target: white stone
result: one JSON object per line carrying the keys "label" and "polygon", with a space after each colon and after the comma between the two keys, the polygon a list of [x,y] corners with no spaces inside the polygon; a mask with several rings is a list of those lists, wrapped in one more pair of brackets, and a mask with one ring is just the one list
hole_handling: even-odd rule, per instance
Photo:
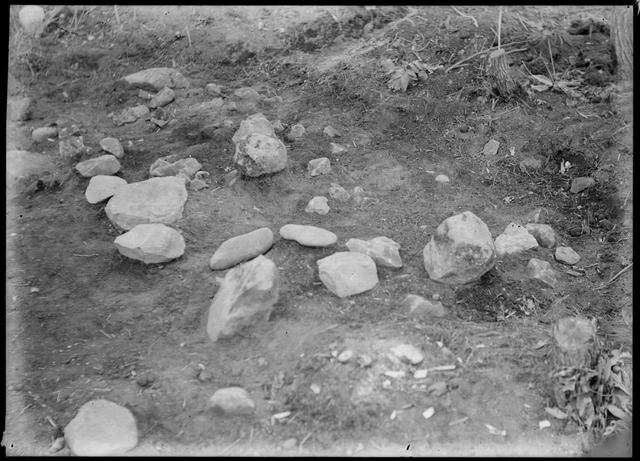
{"label": "white stone", "polygon": [[295,241],[302,245],[312,247],[327,247],[337,243],[337,237],[334,233],[319,227],[306,225],[288,224],[283,226],[282,226],[279,232],[282,238]]}
{"label": "white stone", "polygon": [[557,247],[555,253],[555,259],[560,262],[569,265],[573,265],[578,263],[581,258],[579,254],[569,247]]}
{"label": "white stone", "polygon": [[384,236],[380,236],[366,241],[353,238],[348,240],[346,243],[347,248],[351,251],[365,254],[369,256],[374,260],[376,264],[387,267],[398,268],[402,267],[402,261],[399,253],[400,245],[396,242]]}
{"label": "white stone", "polygon": [[338,137],[340,136],[340,134],[336,129],[331,126],[326,126],[323,131],[323,133],[327,136],[331,138]]}
{"label": "white stone", "polygon": [[56,126],[47,126],[34,129],[32,133],[32,137],[33,141],[38,142],[43,142],[50,138],[55,138],[58,134],[58,130]]}
{"label": "white stone", "polygon": [[117,173],[120,169],[121,166],[116,157],[110,154],[106,154],[101,156],[78,163],[75,168],[83,177],[92,177],[98,175],[111,175]]}
{"label": "white stone", "polygon": [[330,197],[336,200],[345,202],[350,199],[350,195],[348,191],[338,184],[332,183],[329,189],[329,193]]}
{"label": "white stone", "polygon": [[317,261],[320,279],[329,290],[341,298],[365,292],[375,287],[378,282],[377,272],[375,262],[368,256],[362,253],[348,252],[338,252]]}
{"label": "white stone", "polygon": [[347,349],[340,353],[336,358],[339,362],[344,363],[348,362],[353,358],[354,354],[353,350]]}
{"label": "white stone", "polygon": [[426,369],[419,369],[414,372],[414,378],[417,379],[422,379],[426,378],[428,374],[428,370]]}
{"label": "white stone", "polygon": [[242,140],[253,134],[260,134],[275,138],[275,131],[272,125],[262,113],[257,113],[248,117],[240,123],[239,127],[232,137],[232,142],[237,145]]}
{"label": "white stone", "polygon": [[257,101],[261,98],[260,94],[253,88],[249,87],[242,87],[235,90],[233,95],[239,98],[253,101]]}
{"label": "white stone", "polygon": [[179,154],[174,154],[168,156],[162,157],[153,162],[149,170],[150,176],[154,177],[173,176],[177,176],[181,173],[190,180],[202,167],[201,163],[196,159],[192,157],[180,158]]}
{"label": "white stone", "polygon": [[347,149],[341,145],[336,143],[330,143],[331,153],[334,154],[338,154],[346,151]]}
{"label": "white stone", "polygon": [[279,278],[278,271],[274,263],[269,259],[261,255],[254,259],[228,271],[223,280],[210,306],[207,324],[207,332],[212,341],[232,336],[242,329],[258,320],[267,320],[279,296]]}
{"label": "white stone", "polygon": [[423,315],[441,317],[446,315],[446,311],[442,303],[438,300],[428,300],[420,296],[412,294],[408,294],[401,303],[402,308],[406,310],[408,314],[419,316]]}
{"label": "white stone", "polygon": [[439,174],[441,175],[436,176],[435,181],[439,183],[449,183],[450,181],[449,177],[443,174]]}
{"label": "white stone", "polygon": [[253,413],[256,406],[254,402],[247,391],[240,387],[230,387],[217,390],[210,398],[208,402],[208,407],[228,415],[244,415]]}
{"label": "white stone", "polygon": [[436,281],[451,284],[462,284],[470,282],[479,278],[493,267],[495,262],[495,247],[490,231],[484,222],[469,210],[460,214],[448,218],[440,224],[431,240],[425,247],[423,253],[425,268],[430,278]]}
{"label": "white stone", "polygon": [[146,90],[153,90],[158,91],[165,87],[174,88],[185,88],[189,87],[189,82],[180,72],[172,68],[163,67],[161,68],[150,68],[129,75],[123,78],[127,82],[134,87]]}
{"label": "white stone", "polygon": [[117,176],[103,175],[92,176],[89,182],[89,184],[85,192],[85,197],[89,203],[93,204],[98,203],[109,198],[115,194],[119,188],[127,184],[125,180]]}
{"label": "white stone", "polygon": [[540,246],[547,248],[551,248],[555,246],[556,242],[556,237],[555,232],[552,227],[546,224],[534,223],[528,223],[525,227],[528,232],[536,239]]}
{"label": "white stone", "polygon": [[526,228],[515,223],[510,223],[505,229],[503,233],[496,238],[494,243],[496,254],[499,256],[509,255],[519,253],[526,250],[533,249],[538,247],[538,243],[535,237],[528,232]]}
{"label": "white stone", "polygon": [[100,142],[100,147],[105,151],[113,155],[118,158],[122,158],[124,155],[124,149],[122,145],[118,139],[113,137],[105,137]]}
{"label": "white stone", "polygon": [[296,124],[292,126],[287,134],[287,139],[292,140],[298,139],[302,137],[306,132],[306,130],[304,126],[300,124]]}
{"label": "white stone", "polygon": [[330,173],[331,169],[331,165],[329,159],[325,157],[321,157],[309,161],[308,166],[308,172],[311,177],[319,175],[324,174]]}
{"label": "white stone", "polygon": [[496,155],[499,147],[499,142],[495,140],[492,139],[486,143],[483,149],[483,154],[485,155],[492,156]]}
{"label": "white stone", "polygon": [[41,32],[44,26],[45,14],[44,9],[39,6],[31,5],[27,5],[20,9],[18,16],[20,23],[28,35],[35,35]]}
{"label": "white stone", "polygon": [[409,364],[416,365],[420,363],[424,360],[424,356],[419,349],[412,345],[408,344],[401,344],[391,348],[391,352],[398,358],[402,361]]}
{"label": "white stone", "polygon": [[265,174],[278,172],[284,169],[287,163],[287,151],[286,147],[279,139],[261,134],[251,134],[237,143],[234,158],[234,163],[240,168],[246,176],[257,177]]}
{"label": "white stone", "polygon": [[184,206],[187,199],[187,192],[184,180],[170,176],[168,177],[152,178],[144,181],[127,184],[118,189],[114,195],[109,201],[105,209],[108,218],[117,226],[125,230],[129,230],[139,224],[152,223],[170,224],[181,218]]}
{"label": "white stone", "polygon": [[171,102],[175,99],[175,92],[170,88],[164,86],[157,94],[153,96],[149,102],[148,107],[153,108],[163,107]]}
{"label": "white stone", "polygon": [[532,258],[527,265],[526,270],[529,277],[540,280],[554,289],[557,284],[557,279],[555,273],[551,267],[550,263],[534,258]]}
{"label": "white stone", "polygon": [[126,408],[107,400],[100,399],[87,402],[79,409],[77,414],[64,429],[64,434],[67,444],[74,455],[79,456],[111,456],[122,455],[135,447],[138,442],[138,433],[135,419],[132,413]]}
{"label": "white stone", "polygon": [[328,205],[328,198],[321,196],[316,196],[311,199],[308,203],[305,209],[305,212],[310,213],[316,213],[322,215],[326,215],[330,211],[330,207]]}
{"label": "white stone", "polygon": [[212,270],[223,270],[255,257],[264,253],[272,247],[273,243],[273,234],[270,228],[264,227],[247,233],[233,237],[223,242],[218,248],[210,259],[209,266]]}
{"label": "white stone", "polygon": [[181,234],[177,231],[163,224],[154,223],[152,224],[140,224],[115,239],[114,243],[119,252],[123,255],[129,258],[139,260],[147,264],[156,264],[166,262],[177,258],[183,255],[185,248],[185,241]]}

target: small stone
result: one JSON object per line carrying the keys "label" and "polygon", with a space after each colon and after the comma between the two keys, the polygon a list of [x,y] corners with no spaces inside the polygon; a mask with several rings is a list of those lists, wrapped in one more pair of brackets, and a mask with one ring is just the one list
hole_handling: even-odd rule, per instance
{"label": "small stone", "polygon": [[540,246],[547,248],[553,248],[556,244],[556,237],[555,232],[552,227],[546,224],[532,223],[528,223],[525,227],[528,232],[535,237]]}
{"label": "small stone", "polygon": [[309,161],[308,166],[308,172],[311,177],[318,176],[316,175],[326,174],[331,172],[331,167],[330,160],[325,157],[321,157]]}
{"label": "small stone", "polygon": [[554,289],[557,284],[557,281],[555,273],[551,267],[550,263],[534,258],[532,258],[527,265],[526,270],[529,277],[540,280]]}
{"label": "small stone", "polygon": [[149,68],[126,76],[122,79],[136,88],[151,91],[160,91],[163,87],[176,88],[188,88],[190,85],[188,80],[179,72],[175,68],[162,67],[160,68]]}
{"label": "small stone", "polygon": [[419,369],[414,372],[414,378],[417,379],[424,379],[426,378],[428,374],[428,370],[426,369]]}
{"label": "small stone", "polygon": [[181,173],[190,180],[202,167],[201,163],[196,159],[192,157],[183,158],[179,158],[180,153],[162,157],[153,162],[149,169],[149,173],[151,177],[177,176]]}
{"label": "small stone", "polygon": [[283,450],[288,450],[296,448],[297,444],[297,439],[295,438],[290,438],[282,442],[281,446]]}
{"label": "small stone", "polygon": [[137,96],[143,99],[150,100],[153,96],[153,94],[145,90],[141,89],[140,89]]}
{"label": "small stone", "polygon": [[205,91],[208,95],[215,96],[220,96],[222,93],[222,88],[221,86],[214,83],[210,83],[205,86]]}
{"label": "small stone", "polygon": [[96,158],[91,159],[78,163],[75,168],[83,177],[92,177],[98,175],[112,175],[118,172],[121,166],[116,157],[110,154],[106,154]]}
{"label": "small stone", "polygon": [[246,390],[240,387],[230,387],[217,390],[209,400],[208,403],[208,407],[226,415],[243,415],[252,414],[255,409],[255,404]]}
{"label": "small stone", "polygon": [[44,22],[46,16],[43,7],[32,5],[28,5],[21,8],[18,14],[18,18],[21,25],[27,34],[34,36],[39,34],[42,30]]}
{"label": "small stone", "polygon": [[65,447],[65,438],[63,437],[59,437],[54,440],[49,450],[51,453],[55,453],[61,450]]}
{"label": "small stone", "polygon": [[499,147],[499,142],[495,140],[489,140],[485,145],[483,149],[483,154],[487,156],[492,156],[496,155]]}
{"label": "small stone", "polygon": [[438,397],[444,394],[448,391],[447,384],[447,383],[443,381],[439,381],[439,382],[434,383],[430,386],[427,388],[427,392],[434,395],[436,397]]}
{"label": "small stone", "polygon": [[237,142],[234,157],[233,157],[235,165],[246,175],[253,177],[257,177],[263,175],[281,171],[287,166],[287,150],[285,145],[278,139],[274,137],[255,133],[241,139]]}
{"label": "small stone", "polygon": [[282,122],[278,119],[279,120],[275,120],[272,125],[276,133],[282,133],[285,129],[285,128],[282,124]]}
{"label": "small stone", "polygon": [[178,258],[184,253],[185,247],[185,241],[181,234],[177,231],[163,224],[155,223],[149,224],[140,224],[115,239],[114,243],[119,252],[123,255],[129,258],[139,260],[147,264],[156,264],[166,262]]}
{"label": "small stone", "polygon": [[204,181],[200,179],[195,178],[189,182],[189,189],[194,191],[198,191],[209,187],[209,185]]}
{"label": "small stone", "polygon": [[330,211],[330,207],[328,205],[328,198],[321,196],[316,196],[311,199],[308,203],[305,209],[305,213],[316,213],[322,215],[326,215]]}
{"label": "small stone", "polygon": [[337,236],[333,233],[327,230],[318,227],[312,226],[292,224],[288,224],[281,227],[280,232],[280,236],[285,239],[298,241],[297,242],[302,245],[312,247],[327,247],[337,243]]}
{"label": "small stone", "polygon": [[363,188],[359,186],[355,186],[352,193],[353,195],[354,202],[358,205],[362,203],[364,199],[364,192]]}
{"label": "small stone", "polygon": [[333,293],[342,298],[365,292],[373,288],[378,282],[377,272],[375,262],[368,256],[360,253],[348,252],[338,252],[317,261],[320,279],[327,288]]}
{"label": "small stone", "polygon": [[557,247],[555,253],[555,259],[560,262],[569,265],[574,265],[578,263],[581,258],[579,254],[575,252],[572,248],[568,247]]}
{"label": "small stone", "polygon": [[318,394],[321,392],[321,386],[315,383],[312,383],[310,386],[311,391],[315,394],[317,395]]}
{"label": "small stone", "polygon": [[205,370],[201,370],[198,376],[198,380],[201,382],[207,382],[212,380],[214,376],[212,372],[206,369]]}
{"label": "small stone", "polygon": [[331,126],[326,126],[323,131],[323,133],[327,136],[331,138],[333,138],[341,136],[339,132],[336,129]]}
{"label": "small stone", "polygon": [[34,142],[43,142],[51,138],[56,138],[58,135],[58,130],[56,126],[47,126],[45,127],[37,128],[33,130],[32,134],[32,138]]}
{"label": "small stone", "polygon": [[98,203],[109,198],[115,194],[119,188],[127,184],[125,180],[117,176],[105,175],[96,175],[91,178],[88,186],[85,192],[85,197],[89,203],[93,204]]}
{"label": "small stone", "polygon": [[301,124],[294,124],[290,129],[286,136],[287,139],[291,141],[301,138],[306,132],[306,131],[305,127]]}
{"label": "small stone", "polygon": [[344,202],[348,201],[350,198],[350,194],[343,187],[336,183],[332,183],[329,189],[329,193],[330,197],[336,200]]}
{"label": "small stone", "polygon": [[424,360],[424,357],[420,350],[414,346],[407,344],[402,344],[391,348],[391,352],[402,361],[409,364],[416,365],[420,363]]}
{"label": "small stone", "polygon": [[149,373],[146,373],[142,374],[136,378],[136,384],[142,388],[146,388],[152,386],[156,380],[155,376]]}
{"label": "small stone", "polygon": [[9,120],[14,121],[26,121],[31,119],[32,112],[32,108],[34,103],[32,99],[28,97],[16,97],[14,98],[9,98],[7,102],[7,115]]}
{"label": "small stone", "polygon": [[595,180],[590,177],[579,177],[574,179],[573,179],[570,190],[570,192],[575,194],[580,192],[595,185]]}
{"label": "small stone", "polygon": [[345,363],[350,361],[353,357],[354,353],[352,350],[348,349],[342,352],[337,356],[337,360],[342,363]]}
{"label": "small stone", "polygon": [[330,143],[331,153],[334,154],[339,154],[345,152],[347,149],[341,145],[336,143]]}
{"label": "small stone", "polygon": [[213,270],[223,270],[255,257],[264,253],[272,247],[273,243],[273,233],[267,226],[229,239],[221,244],[211,258],[208,266]]}
{"label": "small stone", "polygon": [[59,153],[62,158],[74,158],[78,157],[87,152],[87,148],[84,144],[82,136],[72,136],[68,137],[59,139]]}
{"label": "small stone", "polygon": [[[530,223],[546,223],[549,218],[549,213],[547,209],[543,208],[538,208],[527,214],[525,218],[525,222]],[[531,233],[531,229],[527,229],[530,233]]]}
{"label": "small stone", "polygon": [[366,241],[358,239],[349,239],[346,243],[347,248],[351,251],[366,254],[372,258],[376,264],[387,267],[398,268],[402,267],[402,261],[399,253],[400,245],[396,242],[384,236],[380,236]]}
{"label": "small stone", "polygon": [[145,118],[149,116],[150,112],[149,108],[145,105],[138,105],[131,108],[130,109],[132,115],[136,117],[136,119]]}
{"label": "small stone", "polygon": [[365,354],[360,354],[357,359],[357,362],[360,367],[365,368],[366,368],[372,365],[373,361],[373,360],[369,355]]}
{"label": "small stone", "polygon": [[495,251],[498,256],[502,256],[519,253],[526,250],[533,249],[538,247],[538,243],[535,237],[528,232],[526,228],[515,223],[510,223],[505,229],[505,231],[495,239]]}
{"label": "small stone", "polygon": [[262,98],[259,93],[254,89],[250,87],[242,87],[235,90],[233,95],[241,99],[253,101],[257,101]]}
{"label": "small stone", "polygon": [[388,370],[383,373],[383,374],[388,377],[395,379],[399,379],[404,378],[406,374],[405,371],[401,370],[395,371],[397,370]]}
{"label": "small stone", "polygon": [[100,147],[105,151],[113,155],[118,158],[122,158],[124,155],[124,149],[122,145],[118,139],[113,137],[105,137],[100,142]]}
{"label": "small stone", "polygon": [[449,177],[443,174],[439,174],[441,175],[436,176],[435,181],[439,183],[449,183],[450,181]]}
{"label": "small stone", "polygon": [[152,97],[147,107],[154,109],[155,108],[162,107],[172,102],[175,98],[175,92],[171,88],[165,87],[160,90],[157,94]]}
{"label": "small stone", "polygon": [[543,163],[541,159],[529,157],[524,159],[519,163],[519,167],[522,172],[534,171],[542,169]]}
{"label": "small stone", "polygon": [[401,305],[403,309],[407,310],[410,315],[422,316],[423,315],[429,316],[442,317],[446,315],[446,310],[441,302],[437,300],[430,301],[420,296],[412,294],[408,294],[402,302]]}

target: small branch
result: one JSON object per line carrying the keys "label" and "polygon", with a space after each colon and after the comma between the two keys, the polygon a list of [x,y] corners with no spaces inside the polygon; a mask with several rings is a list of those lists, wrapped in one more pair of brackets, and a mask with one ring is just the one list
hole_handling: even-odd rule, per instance
{"label": "small branch", "polygon": [[498,49],[502,48],[501,47],[501,28],[502,14],[503,10],[502,5],[499,10],[498,25],[498,31],[497,35],[498,37]]}
{"label": "small branch", "polygon": [[630,269],[632,268],[632,263],[631,263],[616,274],[606,283],[599,287],[595,289],[600,290],[601,290],[612,284],[614,281]]}
{"label": "small branch", "polygon": [[452,7],[460,16],[471,19],[473,22],[476,28],[480,27],[479,26],[477,21],[473,16],[465,14],[460,11],[454,6],[452,4]]}
{"label": "small branch", "polygon": [[192,45],[192,43],[188,26],[186,26],[186,33],[188,40],[188,46],[191,47]]}
{"label": "small branch", "polygon": [[553,82],[555,82],[555,69],[553,57],[550,44],[550,40],[547,39],[548,49],[550,57],[553,74],[552,79]]}
{"label": "small branch", "polygon": [[[452,70],[458,67],[462,64],[473,58],[478,56],[498,49],[498,47],[492,47],[485,50],[480,51],[469,56],[455,63],[444,71],[447,73]],[[526,42],[514,42],[504,46],[513,46],[513,45],[525,43]],[[521,51],[525,51],[527,49],[521,49],[517,50],[513,50],[509,52]]]}

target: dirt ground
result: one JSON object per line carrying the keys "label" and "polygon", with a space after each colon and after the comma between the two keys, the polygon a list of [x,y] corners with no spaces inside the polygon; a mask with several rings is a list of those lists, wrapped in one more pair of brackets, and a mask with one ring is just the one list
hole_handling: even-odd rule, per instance
{"label": "dirt ground", "polygon": [[[544,407],[554,407],[550,382],[553,321],[570,314],[597,319],[603,349],[631,351],[632,291],[631,270],[604,288],[600,287],[632,262],[632,126],[611,89],[615,79],[608,29],[601,27],[606,7],[507,7],[502,20],[501,43],[526,42],[527,35],[540,30],[567,31],[577,19],[595,24],[588,33],[559,35],[552,65],[568,79],[580,72],[580,98],[549,89],[506,101],[488,92],[481,55],[445,73],[454,63],[496,44],[497,7],[460,7],[466,18],[450,7],[224,7],[204,6],[118,7],[99,6],[59,20],[39,40],[9,53],[9,70],[20,92],[37,101],[30,121],[7,125],[7,150],[14,146],[48,155],[57,162],[60,182],[35,189],[26,182],[7,192],[6,416],[3,444],[10,455],[46,455],[57,432],[49,420],[63,428],[87,400],[104,397],[128,408],[136,415],[141,442],[131,455],[447,455],[581,456],[598,434],[547,414]],[[148,179],[148,167],[156,158],[178,152],[193,155],[212,176],[212,187],[190,193],[182,219],[176,223],[187,244],[185,255],[169,264],[147,265],[120,256],[112,242],[119,232],[104,215],[104,204],[90,205],[83,196],[88,183],[57,155],[58,142],[31,143],[29,131],[61,119],[76,123],[95,155],[100,138],[114,135],[126,146],[120,176],[130,182]],[[386,236],[400,243],[403,269],[378,268],[380,283],[370,292],[340,300],[320,283],[315,262],[336,249],[312,249],[278,238],[267,256],[277,264],[283,285],[271,319],[229,339],[211,343],[203,330],[208,309],[223,273],[209,270],[208,259],[224,240],[266,225],[276,233],[286,223],[313,224],[336,232],[340,249],[348,239]],[[285,127],[302,122],[308,134],[287,144],[289,160],[285,172],[225,185],[224,175],[233,168],[231,135],[249,112],[228,113],[232,128],[193,109],[211,98],[201,91],[183,91],[166,109],[174,121],[162,129],[143,121],[116,127],[107,114],[141,103],[136,91],[123,89],[116,80],[139,70],[162,66],[177,68],[195,88],[218,82],[228,98],[237,87],[252,86],[277,101],[258,107],[270,120],[280,119]],[[541,206],[560,241],[581,254],[580,271],[554,262],[552,249],[541,248],[500,260],[494,269],[472,286],[450,287],[428,279],[421,252],[441,221],[468,209],[484,220],[494,237]],[[244,387],[257,402],[255,416],[226,418],[208,412],[205,404],[216,389],[233,385]],[[411,367],[391,363],[387,351],[400,341],[422,348],[427,366],[455,365],[455,370],[430,373],[426,379],[414,380]],[[323,217],[303,211],[309,199],[335,182],[349,189],[361,185],[367,198],[361,203],[330,201],[331,212]],[[417,60],[440,67],[402,92],[388,88],[388,65]],[[399,304],[409,292],[429,298],[437,293],[447,309],[446,317],[423,319],[408,316]],[[515,69],[523,62],[531,74],[547,75],[548,54],[523,43],[507,56]],[[524,268],[531,256],[551,261],[561,283],[554,290],[526,277]],[[336,362],[331,352],[348,349],[373,357],[371,368]],[[314,178],[305,176],[308,160],[324,156],[331,158],[332,173]],[[568,192],[572,178],[594,176],[598,184],[577,195]],[[541,170],[523,172],[518,163],[529,156],[542,160]],[[497,155],[488,157],[481,152],[490,138],[501,142]],[[384,370],[407,370],[405,378],[385,380]],[[321,131],[330,124],[343,136],[330,140]],[[347,153],[330,154],[329,140],[347,147]],[[444,381],[447,390],[439,397],[426,389]],[[450,176],[448,185],[434,182],[434,173]],[[290,411],[290,417],[274,422],[271,415]],[[558,169],[566,160],[573,166],[562,175]],[[422,414],[430,406],[436,411],[428,420]],[[550,420],[551,426],[540,430],[540,420]],[[54,455],[69,455],[67,447]]]}

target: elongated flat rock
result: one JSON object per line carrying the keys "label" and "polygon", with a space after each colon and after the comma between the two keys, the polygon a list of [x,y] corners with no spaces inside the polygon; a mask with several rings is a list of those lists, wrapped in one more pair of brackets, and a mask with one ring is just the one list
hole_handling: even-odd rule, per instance
{"label": "elongated flat rock", "polygon": [[92,176],[89,182],[89,184],[85,192],[85,196],[88,202],[92,204],[98,203],[112,197],[117,191],[121,187],[127,184],[125,180],[117,176],[103,175]]}
{"label": "elongated flat rock", "polygon": [[372,258],[378,265],[395,268],[399,268],[403,265],[399,253],[400,245],[392,239],[382,236],[365,241],[358,239],[349,239],[346,243],[347,248],[351,251],[366,254]]}
{"label": "elongated flat rock", "polygon": [[139,224],[129,231],[121,235],[115,239],[114,243],[119,252],[123,255],[129,258],[139,260],[147,264],[154,264],[166,262],[177,258],[183,255],[185,248],[185,241],[181,234],[177,231],[163,224],[154,223],[152,224]]}
{"label": "elongated flat rock", "polygon": [[505,231],[495,239],[495,251],[498,256],[502,256],[519,253],[526,250],[533,249],[539,247],[538,242],[534,236],[524,227],[515,223],[510,223],[505,229]]}
{"label": "elongated flat rock", "polygon": [[78,163],[75,168],[83,177],[92,177],[98,175],[111,175],[117,173],[120,169],[121,165],[115,156],[110,154],[106,154],[101,156]]}
{"label": "elongated flat rock", "polygon": [[350,252],[338,252],[317,261],[320,279],[329,290],[341,298],[365,292],[375,287],[378,282],[377,270],[375,263],[372,258],[362,253]]}
{"label": "elongated flat rock", "polygon": [[150,68],[128,75],[122,79],[134,87],[146,90],[153,90],[158,91],[165,87],[174,88],[185,88],[189,87],[189,81],[179,72],[173,68],[162,67],[160,68]]}
{"label": "elongated flat rock", "polygon": [[302,245],[312,247],[327,247],[337,243],[337,237],[334,233],[319,227],[307,225],[288,224],[281,227],[280,232],[280,236],[285,239],[298,241],[297,242]]}
{"label": "elongated flat rock", "polygon": [[269,250],[273,244],[273,234],[270,228],[265,227],[229,239],[222,243],[210,259],[209,265],[212,270],[223,270],[236,265],[242,262],[262,254]]}

